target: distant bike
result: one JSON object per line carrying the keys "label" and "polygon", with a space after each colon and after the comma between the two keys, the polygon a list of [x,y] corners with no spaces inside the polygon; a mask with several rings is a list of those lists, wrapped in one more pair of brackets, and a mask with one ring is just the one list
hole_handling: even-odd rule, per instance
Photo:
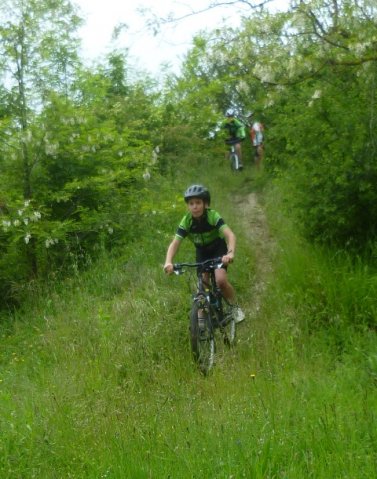
{"label": "distant bike", "polygon": [[229,158],[231,169],[234,171],[241,171],[243,168],[243,166],[238,155],[236,151],[235,144],[240,142],[244,140],[242,139],[236,138],[238,139],[230,139],[226,140],[226,143],[230,146],[229,153]]}
{"label": "distant bike", "polygon": [[196,292],[193,297],[190,318],[190,343],[193,356],[203,374],[207,375],[214,366],[216,347],[216,336],[218,331],[222,337],[224,344],[229,347],[234,344],[236,335],[236,324],[234,314],[233,306],[225,299],[216,283],[215,270],[222,267],[221,258],[216,258],[197,263],[184,263],[174,264],[174,272],[179,275],[184,273],[190,268],[196,268]]}

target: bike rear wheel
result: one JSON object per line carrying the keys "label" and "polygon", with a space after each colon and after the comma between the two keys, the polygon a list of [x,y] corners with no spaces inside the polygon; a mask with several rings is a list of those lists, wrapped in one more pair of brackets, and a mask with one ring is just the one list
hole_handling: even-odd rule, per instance
{"label": "bike rear wheel", "polygon": [[[197,303],[194,303],[192,307],[190,318],[190,340],[193,357],[202,373],[207,375],[213,367],[215,359],[215,349],[216,351],[214,334],[209,314],[206,310],[201,308]],[[203,316],[203,321],[199,321],[199,311],[202,318]]]}

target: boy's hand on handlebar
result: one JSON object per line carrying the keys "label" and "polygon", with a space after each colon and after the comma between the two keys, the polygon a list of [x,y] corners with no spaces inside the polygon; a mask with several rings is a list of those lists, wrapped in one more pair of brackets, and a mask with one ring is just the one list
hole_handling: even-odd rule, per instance
{"label": "boy's hand on handlebar", "polygon": [[230,253],[228,253],[222,257],[222,261],[225,266],[226,266],[234,261],[234,255],[231,251]]}
{"label": "boy's hand on handlebar", "polygon": [[174,272],[174,268],[172,263],[166,263],[163,268],[165,273],[168,274],[172,274]]}

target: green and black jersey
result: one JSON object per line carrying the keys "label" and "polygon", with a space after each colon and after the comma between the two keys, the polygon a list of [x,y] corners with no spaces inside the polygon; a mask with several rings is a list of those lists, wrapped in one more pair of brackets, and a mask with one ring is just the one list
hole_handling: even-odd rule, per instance
{"label": "green and black jersey", "polygon": [[180,223],[176,233],[176,237],[178,240],[182,240],[187,237],[192,241],[197,248],[206,248],[214,244],[220,239],[224,240],[223,229],[227,226],[218,212],[207,207],[202,217],[198,219],[194,218],[189,211],[183,218]]}
{"label": "green and black jersey", "polygon": [[227,130],[229,137],[233,139],[237,138],[241,139],[245,139],[246,135],[245,130],[245,126],[239,119],[235,118],[234,117],[231,121],[227,120],[222,124],[223,128]]}

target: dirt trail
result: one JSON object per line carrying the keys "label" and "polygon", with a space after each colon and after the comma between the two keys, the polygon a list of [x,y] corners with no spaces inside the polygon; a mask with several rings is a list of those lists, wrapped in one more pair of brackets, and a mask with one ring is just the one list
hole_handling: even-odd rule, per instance
{"label": "dirt trail", "polygon": [[243,205],[240,209],[240,219],[242,223],[243,229],[250,242],[251,247],[257,251],[255,268],[256,272],[255,280],[252,286],[252,304],[250,312],[251,317],[254,317],[259,311],[267,285],[268,280],[273,270],[273,252],[274,244],[269,232],[267,220],[264,212],[255,193],[251,193],[238,202]]}

